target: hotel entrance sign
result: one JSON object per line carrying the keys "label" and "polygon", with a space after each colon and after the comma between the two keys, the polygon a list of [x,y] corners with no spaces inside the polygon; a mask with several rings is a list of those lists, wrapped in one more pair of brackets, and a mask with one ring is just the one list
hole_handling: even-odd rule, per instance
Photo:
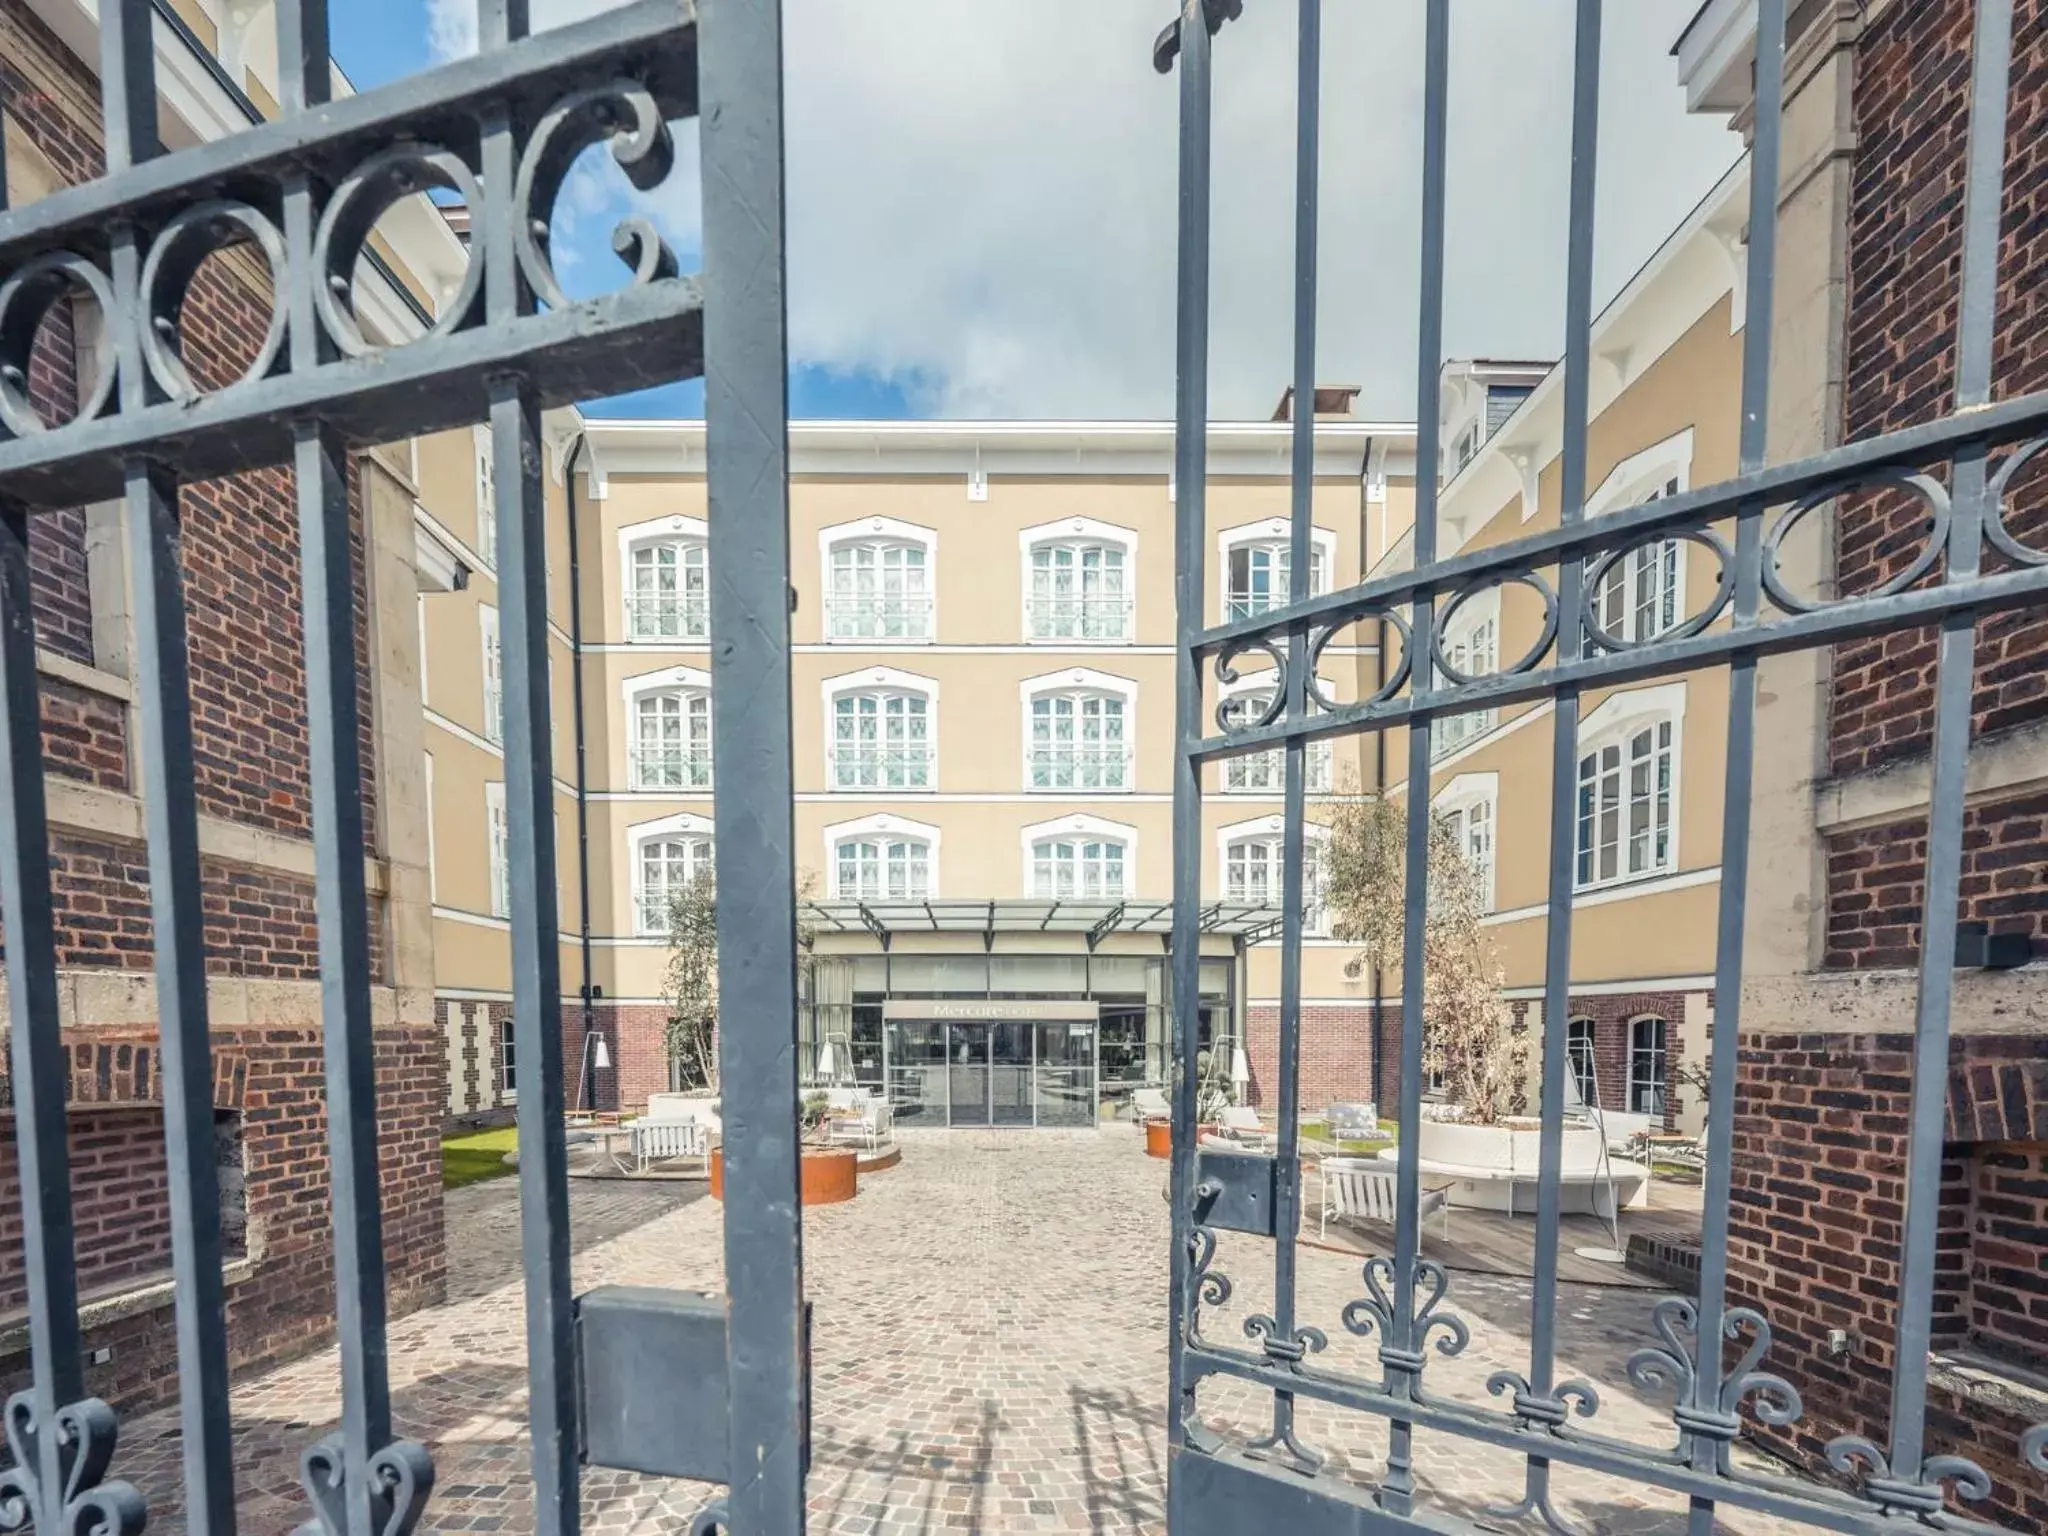
{"label": "hotel entrance sign", "polygon": [[952,1000],[914,999],[889,999],[883,1003],[884,1020],[964,1022],[1097,1022],[1100,1007],[1094,1000],[992,999]]}

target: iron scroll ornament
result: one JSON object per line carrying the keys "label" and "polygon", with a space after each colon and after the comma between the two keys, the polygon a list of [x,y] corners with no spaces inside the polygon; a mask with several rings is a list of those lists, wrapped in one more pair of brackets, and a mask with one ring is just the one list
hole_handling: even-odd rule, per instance
{"label": "iron scroll ornament", "polygon": [[[394,1440],[367,1459],[373,1527],[378,1536],[409,1536],[423,1514],[436,1476],[431,1458],[425,1447],[411,1440]],[[308,1447],[301,1457],[301,1481],[314,1508],[314,1518],[299,1527],[296,1536],[348,1536],[346,1455],[340,1435],[328,1435]]]}
{"label": "iron scroll ornament", "polygon": [[1896,1475],[1885,1452],[1866,1437],[1844,1434],[1827,1443],[1824,1454],[1829,1465],[1839,1473],[1858,1479],[1859,1492],[1886,1513],[1925,1518],[1941,1514],[1950,1493],[1966,1502],[1987,1498],[1993,1490],[1990,1476],[1975,1461],[1961,1455],[1939,1455],[1923,1459],[1916,1476]]}
{"label": "iron scroll ornament", "polygon": [[1437,1352],[1447,1358],[1460,1354],[1470,1342],[1470,1330],[1462,1318],[1449,1310],[1438,1311],[1451,1289],[1449,1273],[1439,1262],[1418,1256],[1414,1264],[1414,1294],[1420,1299],[1404,1329],[1396,1329],[1395,1294],[1397,1290],[1394,1260],[1376,1255],[1363,1265],[1362,1278],[1368,1295],[1345,1304],[1340,1317],[1348,1332],[1363,1337],[1377,1333],[1381,1342],[1380,1357],[1385,1373],[1385,1387],[1419,1403],[1429,1401],[1420,1384],[1433,1334],[1443,1333],[1432,1341]]}
{"label": "iron scroll ornament", "polygon": [[118,1441],[118,1421],[111,1407],[98,1397],[57,1408],[50,1430],[56,1435],[59,1486],[47,1488],[42,1481],[41,1440],[45,1427],[39,1423],[32,1393],[23,1390],[9,1398],[4,1409],[6,1441],[15,1463],[0,1474],[0,1533],[33,1529],[43,1536],[138,1536],[146,1521],[146,1506],[140,1493],[126,1481],[105,1478]]}
{"label": "iron scroll ornament", "polygon": [[1713,1445],[1716,1469],[1725,1478],[1734,1476],[1730,1448],[1740,1432],[1743,1400],[1755,1395],[1755,1417],[1772,1427],[1787,1427],[1803,1416],[1803,1404],[1797,1389],[1783,1377],[1759,1369],[1774,1337],[1768,1320],[1755,1309],[1737,1306],[1726,1311],[1720,1332],[1727,1340],[1749,1339],[1736,1365],[1723,1375],[1717,1395],[1709,1401],[1701,1398],[1703,1384],[1697,1368],[1700,1346],[1698,1308],[1688,1297],[1665,1297],[1652,1308],[1652,1327],[1664,1340],[1663,1346],[1647,1346],[1632,1353],[1626,1364],[1627,1378],[1640,1390],[1651,1391],[1668,1386],[1675,1392],[1674,1418],[1679,1429],[1678,1456],[1686,1457],[1694,1440],[1704,1440]]}

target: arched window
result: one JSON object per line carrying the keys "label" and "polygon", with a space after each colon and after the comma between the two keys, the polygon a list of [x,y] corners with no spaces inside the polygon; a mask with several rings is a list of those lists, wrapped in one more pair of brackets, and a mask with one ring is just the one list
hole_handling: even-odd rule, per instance
{"label": "arched window", "polygon": [[930,531],[882,517],[824,530],[821,535],[825,584],[825,635],[828,640],[930,640],[933,635],[933,569],[936,539]]}
{"label": "arched window", "polygon": [[[1603,632],[1621,642],[1640,643],[1674,628],[1684,616],[1684,541],[1668,539],[1648,541],[1629,549],[1608,565],[1587,597],[1593,620]],[[1586,516],[1590,518],[1683,493],[1688,488],[1693,433],[1690,428],[1620,462],[1586,503]]]}
{"label": "arched window", "polygon": [[1226,620],[1255,616],[1285,606],[1297,598],[1328,591],[1335,551],[1335,537],[1328,529],[1313,529],[1307,592],[1296,593],[1292,569],[1292,536],[1287,520],[1277,518],[1225,530],[1220,534]]}
{"label": "arched window", "polygon": [[1126,790],[1132,787],[1131,747],[1135,736],[1133,719],[1136,685],[1127,680],[1083,669],[1028,680],[1021,686],[1026,718],[1026,788],[1032,790]]}
{"label": "arched window", "polygon": [[1577,885],[1586,888],[1666,873],[1675,867],[1674,798],[1677,723],[1669,719],[1646,722],[1586,747],[1579,758],[1577,822]]}
{"label": "arched window", "polygon": [[1566,1060],[1581,1104],[1588,1107],[1599,1107],[1594,1020],[1584,1017],[1575,1017],[1567,1021],[1566,1042]]}
{"label": "arched window", "polygon": [[[1284,900],[1284,841],[1279,827],[1262,825],[1256,833],[1232,835],[1232,829],[1223,830],[1224,897],[1229,901],[1279,907]],[[1305,831],[1303,853],[1304,932],[1318,936],[1329,932],[1322,867],[1322,840],[1314,831]]]}
{"label": "arched window", "polygon": [[1667,1110],[1667,1020],[1656,1016],[1645,1016],[1631,1021],[1627,1095],[1627,1110],[1632,1113],[1663,1116]]}
{"label": "arched window", "polygon": [[[1276,747],[1267,751],[1243,754],[1223,760],[1223,787],[1227,792],[1277,795],[1284,791],[1284,749]],[[1242,729],[1261,717],[1273,702],[1274,692],[1270,674],[1263,678],[1255,676],[1226,688],[1226,707],[1235,729]],[[1329,740],[1309,742],[1304,755],[1305,787],[1309,793],[1327,793],[1332,785],[1334,748]],[[1334,696],[1330,680],[1320,677],[1317,682],[1327,695]],[[1313,697],[1308,700],[1308,713],[1319,712]]]}
{"label": "arched window", "polygon": [[[713,843],[707,831],[674,831],[641,836],[638,840],[636,867],[636,899],[639,932],[645,935],[665,935],[670,929],[669,916],[672,902],[694,882],[711,871],[714,864]],[[690,818],[691,823],[701,823],[703,818]]]}
{"label": "arched window", "polygon": [[[1464,600],[1451,612],[1445,625],[1442,649],[1446,661],[1462,676],[1476,679],[1496,672],[1499,667],[1500,590],[1495,588]],[[1439,759],[1494,728],[1498,721],[1498,709],[1486,708],[1440,717],[1431,736],[1432,756]]]}
{"label": "arched window", "polygon": [[625,598],[625,633],[629,640],[701,641],[708,636],[708,550],[705,525],[695,518],[671,517],[652,524],[633,525],[620,532]]}
{"label": "arched window", "polygon": [[707,690],[677,688],[641,693],[633,700],[633,731],[631,755],[631,783],[638,790],[706,788],[712,784],[711,703]]}
{"label": "arched window", "polygon": [[932,896],[932,845],[925,838],[899,833],[878,833],[842,838],[835,843],[835,893],[841,899],[882,900],[923,900]]}
{"label": "arched window", "polygon": [[1493,911],[1495,903],[1495,835],[1498,776],[1495,772],[1461,774],[1449,782],[1433,799],[1434,814],[1446,825],[1474,873],[1480,890],[1482,911]]}
{"label": "arched window", "polygon": [[926,790],[935,782],[935,738],[932,697],[924,690],[895,681],[863,687],[851,686],[830,692],[829,784],[837,790],[890,789]]}
{"label": "arched window", "polygon": [[1021,537],[1026,561],[1026,632],[1028,639],[1096,642],[1129,640],[1133,632],[1136,534],[1082,517],[1024,530]]}

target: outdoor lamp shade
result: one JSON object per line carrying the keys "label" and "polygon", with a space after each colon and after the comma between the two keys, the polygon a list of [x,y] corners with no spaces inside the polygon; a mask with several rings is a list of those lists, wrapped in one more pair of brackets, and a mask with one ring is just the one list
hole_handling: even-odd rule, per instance
{"label": "outdoor lamp shade", "polygon": [[593,1063],[596,1069],[608,1069],[611,1065],[606,1036],[599,1034],[595,1036]]}
{"label": "outdoor lamp shade", "polygon": [[1232,1082],[1239,1087],[1247,1085],[1251,1078],[1247,1055],[1241,1043],[1234,1043],[1233,1048],[1231,1072]]}
{"label": "outdoor lamp shade", "polygon": [[829,1080],[834,1070],[833,1047],[829,1038],[820,1047],[817,1062],[817,1073],[820,1078]]}

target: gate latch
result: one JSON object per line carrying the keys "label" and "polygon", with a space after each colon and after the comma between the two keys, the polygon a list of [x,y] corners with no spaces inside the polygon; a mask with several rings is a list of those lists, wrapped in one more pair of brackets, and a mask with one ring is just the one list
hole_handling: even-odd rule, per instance
{"label": "gate latch", "polygon": [[[591,1466],[730,1484],[728,1322],[726,1298],[720,1294],[635,1286],[602,1286],[583,1294],[576,1302],[577,1382],[582,1461]],[[799,1420],[802,1462],[808,1471],[810,1434],[810,1302],[803,1307]]]}

